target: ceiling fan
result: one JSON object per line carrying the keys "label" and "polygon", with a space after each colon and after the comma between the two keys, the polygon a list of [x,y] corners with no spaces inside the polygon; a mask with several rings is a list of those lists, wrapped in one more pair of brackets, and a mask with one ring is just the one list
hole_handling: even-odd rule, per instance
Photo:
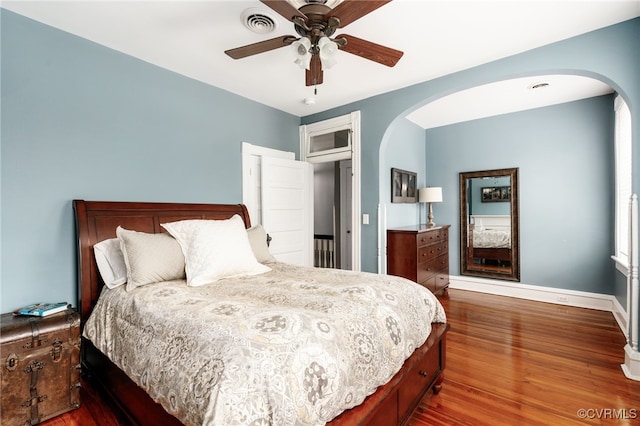
{"label": "ceiling fan", "polygon": [[264,4],[294,24],[295,31],[300,37],[289,35],[282,36],[224,51],[227,55],[234,59],[239,59],[283,47],[293,45],[297,55],[296,63],[306,69],[306,86],[318,85],[323,83],[323,68],[329,68],[335,61],[333,55],[337,49],[392,67],[402,58],[403,52],[346,34],[339,35],[331,38],[337,29],[344,27],[390,2],[392,0],[344,0],[333,8],[325,5],[326,0],[306,0],[306,4],[297,9],[290,3],[285,0],[259,0]]}

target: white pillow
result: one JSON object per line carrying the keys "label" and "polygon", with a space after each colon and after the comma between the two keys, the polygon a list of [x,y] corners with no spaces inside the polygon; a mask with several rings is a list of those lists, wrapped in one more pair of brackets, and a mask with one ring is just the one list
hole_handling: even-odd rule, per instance
{"label": "white pillow", "polygon": [[120,242],[118,238],[112,238],[100,242],[94,245],[94,252],[98,269],[105,285],[110,289],[126,283],[127,279],[127,272],[124,258],[120,246]]}
{"label": "white pillow", "polygon": [[247,230],[249,241],[254,254],[258,262],[262,263],[267,262],[272,262],[277,260],[270,254],[267,243],[267,234],[262,225],[258,224],[258,225],[253,226]]}
{"label": "white pillow", "polygon": [[124,258],[127,271],[127,283],[126,290],[130,291],[140,286],[160,282],[181,279],[185,279],[185,260],[180,246],[176,240],[166,233],[147,233],[129,230],[118,226],[116,231]]}
{"label": "white pillow", "polygon": [[223,278],[245,275],[255,275],[270,271],[270,268],[258,262],[251,248],[243,220],[239,215],[235,215],[231,218],[226,220],[187,220],[161,224],[180,244],[185,258],[186,268],[187,286],[199,286],[217,281]]}

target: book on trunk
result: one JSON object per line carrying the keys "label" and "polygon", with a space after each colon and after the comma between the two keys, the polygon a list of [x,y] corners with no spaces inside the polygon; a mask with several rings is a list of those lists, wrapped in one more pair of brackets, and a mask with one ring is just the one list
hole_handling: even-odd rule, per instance
{"label": "book on trunk", "polygon": [[38,303],[25,306],[13,312],[15,313],[13,314],[20,315],[43,317],[64,311],[66,310],[68,306],[67,302],[59,302],[57,303]]}

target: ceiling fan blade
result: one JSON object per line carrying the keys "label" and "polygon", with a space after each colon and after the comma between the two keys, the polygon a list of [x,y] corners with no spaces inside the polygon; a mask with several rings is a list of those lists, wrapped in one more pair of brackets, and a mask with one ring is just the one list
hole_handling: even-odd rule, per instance
{"label": "ceiling fan blade", "polygon": [[224,51],[227,55],[234,59],[239,59],[290,45],[297,38],[293,36],[281,36],[275,38]]}
{"label": "ceiling fan blade", "polygon": [[305,77],[306,86],[312,86],[319,85],[323,83],[323,73],[322,69],[321,62],[319,55],[313,55],[311,59],[310,65],[310,69],[306,70]]}
{"label": "ceiling fan blade", "polygon": [[342,35],[336,36],[335,39],[345,38],[347,42],[346,45],[338,47],[341,50],[362,57],[387,66],[392,67],[398,62],[403,55],[403,52],[349,35]]}
{"label": "ceiling fan blade", "polygon": [[344,27],[366,15],[372,12],[378,8],[390,2],[392,0],[379,0],[375,1],[367,0],[344,0],[330,12],[327,14],[327,18],[331,17],[335,17],[339,18],[340,22],[339,28]]}
{"label": "ceiling fan blade", "polygon": [[264,4],[282,16],[289,21],[293,21],[293,18],[297,16],[303,18],[306,22],[307,18],[305,15],[299,11],[292,5],[285,0],[259,0]]}

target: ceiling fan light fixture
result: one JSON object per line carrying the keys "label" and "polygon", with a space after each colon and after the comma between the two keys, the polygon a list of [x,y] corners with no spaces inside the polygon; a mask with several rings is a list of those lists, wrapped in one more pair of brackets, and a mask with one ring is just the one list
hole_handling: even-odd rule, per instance
{"label": "ceiling fan light fixture", "polygon": [[[329,69],[337,62],[336,51],[340,50],[390,67],[394,66],[402,56],[403,52],[346,34],[334,37],[335,31],[358,20],[391,1],[390,0],[259,0],[262,4],[278,14],[279,18],[292,22],[296,35],[286,35],[248,44],[237,48],[225,50],[225,54],[234,59],[239,59],[271,51],[286,46],[293,46],[294,62],[305,70],[305,86],[317,86],[323,83],[323,69]],[[243,21],[258,20],[258,27],[272,25],[262,22],[264,13],[254,12],[250,9],[244,13]],[[278,21],[274,18],[264,20],[272,22],[275,26]]]}
{"label": "ceiling fan light fixture", "polygon": [[310,69],[310,63],[312,55],[310,51],[311,45],[311,41],[307,37],[303,37],[298,40],[292,43],[292,47],[294,50],[295,58],[294,62],[299,66],[304,69]]}
{"label": "ceiling fan light fixture", "polygon": [[321,61],[323,69],[328,69],[332,67],[337,61],[335,57],[338,47],[337,43],[325,36],[321,38],[318,42],[319,54]]}

